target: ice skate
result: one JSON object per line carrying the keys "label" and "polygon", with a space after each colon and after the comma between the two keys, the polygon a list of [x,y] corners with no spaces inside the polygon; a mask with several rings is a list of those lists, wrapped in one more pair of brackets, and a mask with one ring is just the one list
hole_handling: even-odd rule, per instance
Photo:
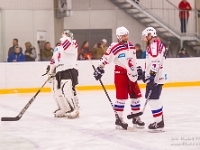
{"label": "ice skate", "polygon": [[[120,118],[120,120],[116,118],[115,125],[116,125],[116,129],[121,129],[121,130],[128,127],[128,124],[124,122],[122,118]],[[122,125],[120,122],[121,119]]]}
{"label": "ice skate", "polygon": [[64,114],[64,112],[60,109],[58,109],[53,112],[54,116],[54,118],[58,118],[65,117]]}
{"label": "ice skate", "polygon": [[132,122],[134,126],[135,127],[140,128],[144,128],[145,124],[143,121],[142,122],[140,117],[135,117],[137,118],[133,118]]}
{"label": "ice skate", "polygon": [[158,123],[156,122],[155,122],[151,124],[150,124],[148,128],[149,128],[149,132],[154,132],[152,133],[160,132],[164,132],[164,121],[162,118],[162,121]]}

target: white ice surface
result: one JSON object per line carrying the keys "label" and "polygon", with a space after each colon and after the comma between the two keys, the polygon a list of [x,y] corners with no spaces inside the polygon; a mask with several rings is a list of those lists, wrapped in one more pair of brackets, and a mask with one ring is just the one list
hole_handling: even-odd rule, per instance
{"label": "white ice surface", "polygon": [[[161,95],[162,102],[164,107],[165,125],[165,132],[161,133],[151,133],[147,132],[148,125],[153,122],[153,120],[149,106],[147,106],[142,119],[146,124],[146,129],[138,129],[137,132],[130,132],[122,130],[116,130],[114,124],[115,120],[112,108],[103,90],[101,91],[80,91],[78,92],[81,108],[80,118],[76,119],[54,118],[52,113],[57,107],[50,93],[40,93],[19,121],[7,122],[0,121],[0,150],[200,150],[200,87],[189,87],[185,88],[164,88]],[[17,115],[35,93],[30,94],[22,94],[0,95],[0,117],[13,117]],[[131,120],[126,119],[126,115],[130,112],[129,102],[127,100],[124,115],[125,121],[127,121],[131,127]],[[114,103],[115,98],[115,93],[112,89],[107,92]],[[142,108],[145,100],[142,97]],[[144,96],[144,89],[141,90]]]}

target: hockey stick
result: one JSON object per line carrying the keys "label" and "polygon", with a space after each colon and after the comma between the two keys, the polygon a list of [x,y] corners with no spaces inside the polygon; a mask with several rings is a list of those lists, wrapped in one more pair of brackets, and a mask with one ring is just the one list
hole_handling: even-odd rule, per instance
{"label": "hockey stick", "polygon": [[25,106],[21,111],[16,117],[3,117],[2,116],[1,121],[16,121],[20,120],[20,119],[23,115],[25,112],[29,107],[35,99],[36,97],[40,92],[45,85],[51,77],[49,77],[42,86],[37,92]]}
{"label": "hockey stick", "polygon": [[[143,115],[144,112],[147,104],[149,100],[153,90],[152,88],[149,92],[147,97],[145,103],[141,112],[135,114],[131,114],[126,117],[129,119],[130,119],[138,117],[142,115]],[[164,56],[162,60],[161,61],[163,61],[163,59],[167,56],[167,52],[168,52],[170,46],[170,42],[168,42],[168,44],[166,48],[165,52],[163,56]]]}
{"label": "hockey stick", "polygon": [[[36,97],[41,91],[45,85],[52,77],[50,75],[47,80],[45,82],[37,92],[30,100],[21,111],[16,117],[3,117],[2,116],[1,121],[16,121],[20,120],[23,115],[25,112],[29,107],[35,99]],[[55,67],[56,68],[62,65],[57,65],[59,66]]]}
{"label": "hockey stick", "polygon": [[43,76],[47,75],[50,70],[50,65],[48,65],[46,69],[46,73],[43,74],[42,76]]}
{"label": "hockey stick", "polygon": [[[126,126],[124,126],[117,112],[116,111],[115,109],[114,111],[114,106],[112,101],[107,92],[107,90],[106,90],[104,85],[101,79],[99,79],[99,81],[108,99],[112,107],[115,114],[115,117],[118,119],[120,123],[122,128],[129,131],[135,131],[135,128],[130,127]],[[91,60],[88,54],[88,58],[94,70],[95,72],[96,70],[96,69]]]}

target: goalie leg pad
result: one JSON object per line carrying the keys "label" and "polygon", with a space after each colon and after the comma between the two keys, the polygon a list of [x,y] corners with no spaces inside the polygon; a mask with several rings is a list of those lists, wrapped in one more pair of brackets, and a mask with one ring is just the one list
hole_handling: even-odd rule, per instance
{"label": "goalie leg pad", "polygon": [[58,107],[57,111],[58,110],[62,109],[61,108],[59,103],[58,100],[59,97],[58,92],[55,91],[58,90],[57,87],[57,82],[54,78],[53,82],[52,89],[53,98],[55,101]]}
{"label": "goalie leg pad", "polygon": [[79,112],[78,108],[77,103],[75,100],[74,95],[74,91],[72,89],[72,81],[70,80],[61,80],[61,84],[62,96],[63,96],[64,102],[67,107],[67,104],[70,109],[70,111],[67,111],[65,115],[66,117],[71,118],[75,118],[79,116]]}
{"label": "goalie leg pad", "polygon": [[58,88],[57,84],[58,84],[57,80],[55,80],[54,89],[54,101],[55,99],[57,106],[58,104],[58,110],[54,112],[56,118],[57,117],[62,117],[66,112],[71,111],[71,109],[68,103],[67,104],[67,100],[64,98],[63,93],[61,88]]}

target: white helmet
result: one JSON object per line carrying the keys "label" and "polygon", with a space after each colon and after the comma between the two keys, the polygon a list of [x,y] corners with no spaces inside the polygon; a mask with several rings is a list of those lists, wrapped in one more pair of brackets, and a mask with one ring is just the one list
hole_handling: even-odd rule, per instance
{"label": "white helmet", "polygon": [[149,35],[147,34],[151,34],[154,38],[155,37],[157,36],[156,31],[153,27],[147,27],[144,31],[143,29],[142,36],[142,37],[147,36]]}
{"label": "white helmet", "polygon": [[129,33],[129,32],[126,28],[122,26],[123,27],[118,27],[116,30],[116,35],[118,40],[121,40],[121,36],[124,35],[130,34]]}

